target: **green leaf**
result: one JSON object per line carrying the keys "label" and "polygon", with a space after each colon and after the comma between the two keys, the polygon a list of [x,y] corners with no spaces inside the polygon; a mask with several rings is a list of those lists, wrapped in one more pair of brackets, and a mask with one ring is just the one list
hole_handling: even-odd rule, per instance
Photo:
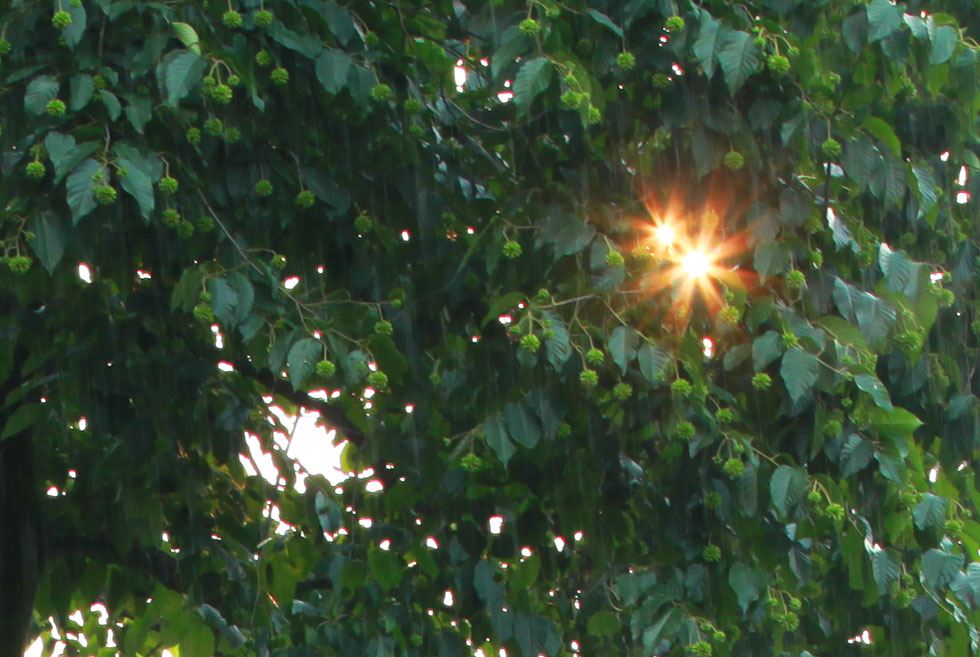
{"label": "green leaf", "polygon": [[212,298],[211,301],[212,308],[216,317],[221,323],[230,325],[237,302],[237,296],[227,279],[223,277],[210,279],[208,282],[208,290]]}
{"label": "green leaf", "polygon": [[540,558],[536,554],[523,559],[518,564],[512,564],[509,571],[508,584],[508,588],[515,594],[530,589],[537,580],[541,566]]}
{"label": "green leaf", "polygon": [[67,10],[70,14],[72,18],[72,22],[70,26],[61,31],[66,43],[70,49],[74,49],[80,42],[87,24],[87,17],[84,5],[80,4],[76,6],[68,5]]}
{"label": "green leaf", "polygon": [[784,465],[778,467],[774,472],[770,480],[770,494],[773,506],[776,510],[780,518],[785,518],[789,512],[800,500],[806,491],[808,483],[807,475],[803,470],[789,466]]}
{"label": "green leaf", "polygon": [[28,229],[36,235],[30,246],[41,263],[49,273],[53,273],[63,255],[66,241],[66,235],[67,231],[62,220],[59,215],[49,210],[40,210],[33,213],[28,223]]}
{"label": "green leaf", "polygon": [[868,351],[868,346],[864,337],[856,327],[845,319],[835,316],[826,316],[819,319],[817,323],[829,333],[840,344],[854,347],[862,351]]}
{"label": "green leaf", "polygon": [[182,50],[178,49],[167,53],[157,68],[156,74],[158,82],[165,96],[166,105],[174,106],[185,97],[197,86],[201,79],[205,65],[205,61],[203,57],[189,50]]}
{"label": "green leaf", "polygon": [[99,90],[99,97],[105,107],[110,120],[115,121],[120,115],[122,111],[121,103],[115,95],[115,94],[105,90]]}
{"label": "green leaf", "polygon": [[771,363],[780,357],[783,351],[783,344],[781,335],[775,331],[768,331],[753,341],[752,348],[752,353],[753,367],[756,372],[762,371]]}
{"label": "green leaf", "polygon": [[541,428],[537,421],[529,411],[521,404],[511,402],[506,405],[504,411],[505,426],[510,437],[518,443],[530,449],[537,445],[541,437]]}
{"label": "green leaf", "polygon": [[317,58],[324,49],[321,39],[313,34],[299,34],[286,27],[282,21],[277,21],[272,24],[267,31],[270,38],[289,49],[299,53],[311,59]]}
{"label": "green leaf", "polygon": [[314,338],[304,338],[293,344],[288,353],[287,364],[289,374],[294,390],[300,390],[305,380],[312,374],[316,363],[323,357],[323,344]]}
{"label": "green leaf", "polygon": [[928,588],[933,589],[947,584],[953,581],[959,573],[964,561],[964,555],[957,553],[950,553],[937,549],[930,549],[921,558],[921,573],[923,582]]}
{"label": "green leaf", "polygon": [[700,28],[697,39],[693,47],[693,51],[707,77],[711,78],[714,74],[719,46],[730,30],[726,27],[719,24],[706,10],[702,9],[701,14]]}
{"label": "green leaf", "polygon": [[781,376],[794,403],[808,395],[817,379],[819,368],[819,359],[814,355],[797,347],[792,347],[783,356],[780,371]]}
{"label": "green leaf", "polygon": [[660,377],[671,360],[670,356],[667,352],[656,345],[645,342],[639,348],[637,352],[638,363],[641,372],[645,379],[651,384],[655,385],[661,381]]}
{"label": "green leaf", "polygon": [[901,157],[901,144],[896,134],[890,125],[885,121],[879,118],[873,117],[868,117],[862,124],[864,128],[889,148],[896,157]]}
{"label": "green leaf", "polygon": [[592,615],[589,619],[587,625],[587,632],[592,635],[597,636],[612,636],[618,633],[621,628],[621,624],[615,613],[607,610],[600,610]]}
{"label": "green leaf", "polygon": [[92,176],[100,170],[100,166],[94,159],[86,159],[66,179],[67,200],[74,224],[76,223],[96,207],[96,201],[94,197]]}
{"label": "green leaf", "polygon": [[36,116],[45,114],[47,103],[57,97],[59,89],[59,83],[55,78],[47,75],[43,75],[31,81],[28,85],[25,93],[24,102],[25,111]]}
{"label": "green leaf", "polygon": [[892,250],[887,243],[882,242],[879,247],[878,262],[887,282],[888,289],[893,292],[901,292],[908,284],[912,271],[912,263],[904,254]]}
{"label": "green leaf", "polygon": [[879,548],[870,552],[870,556],[872,567],[872,573],[877,586],[879,595],[883,595],[887,593],[891,584],[897,580],[900,574],[900,566],[894,557],[892,557],[888,550]]}
{"label": "green leaf", "polygon": [[330,93],[335,94],[339,92],[344,88],[352,62],[350,55],[341,50],[333,48],[326,48],[317,59],[315,69],[317,77],[324,89]]}
{"label": "green leaf", "polygon": [[754,251],[754,267],[759,274],[765,276],[769,276],[781,274],[788,270],[790,265],[792,255],[789,247],[785,244],[781,242],[770,242],[768,243],[761,243],[757,245]]}
{"label": "green leaf", "polygon": [[904,408],[895,407],[890,411],[880,408],[873,408],[870,414],[871,427],[880,434],[891,437],[911,437],[914,431],[923,424],[922,420]]}
{"label": "green leaf", "polygon": [[488,310],[481,322],[481,327],[484,327],[491,322],[497,320],[502,315],[515,308],[528,297],[525,293],[518,291],[512,291],[500,296],[494,297],[488,305]]}
{"label": "green leaf", "polygon": [[369,551],[368,560],[371,570],[373,576],[380,586],[386,591],[392,589],[400,583],[404,571],[404,567],[399,558],[390,552],[377,548]]}
{"label": "green leaf", "polygon": [[92,98],[95,89],[93,76],[80,73],[75,75],[70,79],[69,86],[69,109],[72,111],[78,111],[84,108]]}
{"label": "green leaf", "polygon": [[552,244],[555,251],[555,255],[559,257],[579,253],[592,241],[596,231],[594,226],[582,222],[572,215],[561,212],[553,212],[542,228],[540,234],[542,239]]}
{"label": "green leaf", "polygon": [[847,477],[852,476],[867,466],[870,462],[873,452],[873,445],[856,434],[851,434],[843,446],[840,453],[840,459],[841,477]]}
{"label": "green leaf", "polygon": [[37,423],[42,416],[44,409],[41,404],[33,403],[29,403],[20,406],[8,417],[0,434],[0,441],[4,440],[21,432],[33,425]]}
{"label": "green leaf", "polygon": [[913,512],[913,517],[916,526],[920,531],[930,527],[941,527],[944,523],[947,505],[947,500],[945,497],[937,496],[931,493],[925,493],[922,499],[916,506]]}
{"label": "green leaf", "polygon": [[948,61],[952,55],[959,41],[959,36],[956,30],[952,27],[948,25],[943,25],[936,30],[932,40],[932,48],[929,55],[929,64],[934,65],[942,64]]}
{"label": "green leaf", "polygon": [[72,136],[53,131],[47,134],[44,144],[50,159],[55,168],[55,184],[59,182],[80,163],[99,148],[99,143],[95,141],[84,142],[76,147],[75,140]]}
{"label": "green leaf", "polygon": [[682,613],[680,609],[670,605],[667,610],[651,625],[643,630],[642,641],[646,654],[652,655],[656,653],[662,639],[673,634],[680,623]]}
{"label": "green leaf", "polygon": [[935,205],[937,201],[936,186],[932,168],[927,163],[917,163],[912,165],[912,171],[917,184],[920,201],[920,212],[924,214],[930,211]]}
{"label": "green leaf", "polygon": [[905,461],[897,450],[890,448],[886,450],[877,450],[874,455],[879,464],[879,470],[882,476],[899,486],[904,486],[907,472]]}
{"label": "green leaf", "polygon": [[181,22],[173,22],[171,25],[175,35],[182,44],[191,52],[197,55],[201,54],[200,44],[200,39],[194,27],[187,23]]}
{"label": "green leaf", "polygon": [[520,648],[523,657],[536,657],[542,653],[554,657],[561,649],[561,639],[553,623],[549,620],[540,616],[531,614],[517,614],[514,619],[513,626],[514,636]]}
{"label": "green leaf", "polygon": [[354,591],[358,590],[362,587],[368,576],[370,570],[366,564],[360,561],[349,561],[342,567],[339,578],[339,582],[342,589]]}
{"label": "green leaf", "polygon": [[502,419],[499,415],[495,415],[486,419],[484,425],[484,432],[486,441],[501,462],[505,465],[507,464],[516,451],[516,447],[508,435]]}
{"label": "green leaf", "polygon": [[570,358],[572,351],[569,337],[569,333],[563,321],[556,315],[550,319],[551,323],[548,330],[553,331],[553,337],[547,339],[545,343],[545,351],[547,360],[556,371],[560,370],[562,366]]}
{"label": "green leaf", "polygon": [[143,134],[146,125],[152,117],[152,101],[150,97],[143,95],[124,94],[123,97],[127,102],[124,111],[128,120],[138,134]]}
{"label": "green leaf", "polygon": [[180,653],[181,657],[212,657],[215,650],[215,641],[213,631],[205,625],[201,623],[194,623],[187,626],[180,641]]}
{"label": "green leaf", "polygon": [[960,600],[967,604],[971,610],[976,610],[980,605],[980,563],[976,562],[972,562],[967,565],[966,571],[958,574],[956,578],[952,583],[950,587]]}
{"label": "green leaf", "polygon": [[881,40],[889,36],[902,25],[902,10],[896,5],[886,0],[872,0],[866,9],[869,27],[868,40],[872,42]]}
{"label": "green leaf", "polygon": [[606,15],[592,8],[585,9],[585,14],[601,25],[606,27],[619,37],[624,38],[623,30],[617,25]]}
{"label": "green leaf", "polygon": [[859,374],[854,377],[854,380],[859,389],[869,394],[877,405],[886,411],[891,412],[893,408],[888,391],[876,376],[869,374]]}
{"label": "green leaf", "polygon": [[618,326],[613,330],[609,339],[608,348],[614,362],[620,369],[624,375],[630,362],[636,357],[637,351],[637,346],[641,338],[634,329],[623,326]]}
{"label": "green leaf", "polygon": [[761,51],[750,34],[740,31],[732,31],[725,36],[725,40],[718,54],[718,60],[730,91],[733,95],[758,68],[761,56]]}
{"label": "green leaf", "polygon": [[524,62],[518,72],[513,84],[514,96],[513,101],[515,105],[525,111],[529,109],[534,98],[549,86],[553,68],[551,61],[544,57],[538,57]]}
{"label": "green leaf", "polygon": [[118,158],[117,163],[126,169],[127,175],[119,178],[122,189],[136,200],[143,218],[148,221],[152,215],[155,205],[155,201],[153,183],[139,165],[125,158]]}
{"label": "green leaf", "polygon": [[729,584],[736,594],[739,605],[743,612],[747,611],[750,604],[758,599],[760,591],[767,582],[766,574],[759,569],[753,568],[741,562],[737,562],[730,568],[728,579]]}

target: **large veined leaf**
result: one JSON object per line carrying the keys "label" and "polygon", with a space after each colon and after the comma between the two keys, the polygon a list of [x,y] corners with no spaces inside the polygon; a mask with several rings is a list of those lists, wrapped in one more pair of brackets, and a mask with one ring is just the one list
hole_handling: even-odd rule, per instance
{"label": "large veined leaf", "polygon": [[806,473],[800,469],[784,465],[778,467],[774,472],[770,480],[770,494],[773,506],[781,518],[785,517],[791,508],[799,502],[807,488],[808,479]]}
{"label": "large veined leaf", "polygon": [[302,388],[303,383],[313,372],[316,362],[322,358],[323,352],[323,345],[317,340],[310,338],[305,338],[296,342],[290,349],[288,354],[287,363],[290,379],[294,389]]}
{"label": "large veined leaf", "polygon": [[945,517],[947,505],[947,498],[930,493],[925,493],[921,501],[918,503],[913,511],[913,518],[918,529],[923,530],[930,527],[939,527],[943,524]]}
{"label": "large veined leaf", "polygon": [[35,237],[31,244],[32,249],[39,260],[48,272],[52,273],[60,261],[64,252],[67,235],[67,229],[58,214],[49,210],[38,211],[34,213],[28,223],[28,229],[34,233]]}
{"label": "large veined leaf", "polygon": [[555,370],[560,370],[563,365],[570,358],[572,351],[569,332],[564,322],[557,315],[549,319],[551,322],[549,329],[552,333],[552,337],[548,338],[545,343],[545,352],[547,360]]}
{"label": "large veined leaf", "polygon": [[534,448],[541,439],[541,428],[537,421],[524,405],[513,402],[506,405],[504,411],[505,426],[508,434],[514,441],[528,448]]}
{"label": "large veined leaf", "polygon": [[921,579],[926,586],[931,589],[948,584],[954,580],[959,573],[964,561],[964,556],[960,553],[951,553],[937,549],[930,549],[921,558]]}
{"label": "large veined leaf", "polygon": [[854,377],[855,383],[859,389],[869,394],[874,402],[883,409],[889,412],[893,411],[893,406],[891,402],[889,393],[882,383],[876,376],[869,374],[859,374]]}
{"label": "large veined leaf", "polygon": [[641,338],[634,329],[622,326],[614,328],[609,340],[608,349],[614,362],[624,375],[630,362],[636,357],[637,351],[637,346]]}
{"label": "large veined leaf", "polygon": [[786,351],[783,356],[780,369],[780,373],[792,400],[795,402],[808,395],[817,379],[819,371],[819,359],[814,355],[798,347],[794,347]]}
{"label": "large veined leaf", "polygon": [[544,57],[538,57],[524,62],[515,77],[513,86],[514,94],[513,102],[525,111],[529,109],[534,98],[548,87],[551,80],[553,65],[550,60]]}
{"label": "large veined leaf", "polygon": [[178,49],[167,53],[157,68],[156,75],[168,105],[175,105],[182,99],[200,82],[206,62],[203,57],[189,50]]}
{"label": "large veined leaf", "polygon": [[866,9],[869,28],[868,39],[873,42],[886,38],[902,25],[902,10],[896,5],[886,0],[872,0]]}
{"label": "large veined leaf", "polygon": [[936,185],[932,168],[928,164],[922,163],[917,163],[912,165],[912,171],[917,184],[917,188],[920,199],[920,212],[925,213],[929,212],[937,202]]}
{"label": "large veined leaf", "polygon": [[623,38],[623,30],[605,14],[591,8],[587,8],[584,12],[597,23],[607,28],[619,37]]}
{"label": "large veined leaf", "polygon": [[730,91],[733,95],[758,68],[761,57],[761,51],[750,34],[740,31],[732,31],[725,36],[725,40],[718,54],[718,60]]}
{"label": "large veined leaf", "polygon": [[883,242],[879,245],[878,263],[885,277],[888,287],[892,292],[898,292],[904,289],[909,282],[913,269],[913,264],[904,254],[892,250],[887,243]]}
{"label": "large veined leaf", "polygon": [[47,75],[43,75],[31,81],[28,85],[25,93],[24,102],[24,106],[26,111],[31,114],[38,115],[45,113],[48,102],[57,97],[59,89],[59,83],[54,77]]}
{"label": "large veined leaf", "polygon": [[516,451],[516,447],[507,432],[503,420],[498,414],[487,418],[484,424],[484,433],[486,441],[502,463],[507,464]]}
{"label": "large veined leaf", "polygon": [[201,54],[200,41],[197,31],[190,24],[182,22],[173,22],[171,26],[175,35],[184,46],[193,53],[199,55]]}
{"label": "large veined leaf", "polygon": [[752,355],[753,367],[756,372],[762,371],[771,363],[780,357],[783,351],[783,343],[781,335],[775,331],[768,331],[755,339],[752,344]]}
{"label": "large veined leaf", "polygon": [[863,123],[863,127],[867,130],[889,148],[896,157],[901,157],[901,144],[893,128],[885,121],[876,117],[868,117]]}
{"label": "large veined leaf", "polygon": [[743,611],[747,610],[750,604],[759,598],[760,591],[767,581],[766,575],[762,570],[751,567],[741,562],[736,562],[730,569],[728,578],[729,584],[737,596],[739,605]]}
{"label": "large veined leaf", "polygon": [[350,55],[341,50],[333,48],[325,48],[317,59],[315,69],[317,77],[325,90],[335,94],[342,90],[346,84],[347,78],[352,62]]}
{"label": "large veined leaf", "polygon": [[93,191],[93,175],[101,169],[99,163],[92,159],[86,159],[66,178],[67,200],[73,221],[76,223],[96,207],[96,202]]}
{"label": "large veined leaf", "polygon": [[670,361],[670,355],[666,351],[655,345],[646,342],[638,348],[637,357],[640,370],[646,380],[652,384],[656,384],[660,379],[662,373],[665,369]]}
{"label": "large veined leaf", "polygon": [[870,462],[873,455],[873,445],[856,434],[851,434],[847,439],[840,452],[840,461],[841,477],[847,477],[852,476],[866,467]]}
{"label": "large veined leaf", "polygon": [[948,25],[943,25],[936,30],[932,40],[932,48],[929,55],[929,64],[936,65],[947,62],[952,55],[959,40],[959,36],[956,30],[952,27]]}
{"label": "large veined leaf", "polygon": [[118,158],[117,163],[126,169],[127,175],[120,179],[120,186],[136,200],[144,219],[149,221],[155,206],[153,183],[145,171],[136,163],[124,158]]}
{"label": "large veined leaf", "polygon": [[552,621],[540,616],[532,614],[516,614],[513,623],[513,632],[523,657],[536,657],[542,653],[552,657],[561,650],[561,639]]}
{"label": "large veined leaf", "polygon": [[977,609],[980,605],[980,562],[973,562],[969,564],[964,572],[959,573],[951,584],[950,587],[959,599],[965,603],[972,609]]}
{"label": "large veined leaf", "polygon": [[872,548],[869,555],[871,560],[872,568],[872,572],[878,591],[879,595],[883,595],[888,591],[891,584],[897,580],[900,574],[900,566],[896,559],[892,556],[888,550],[880,548]]}
{"label": "large veined leaf", "polygon": [[80,42],[87,25],[87,14],[83,4],[73,5],[70,2],[67,9],[73,19],[70,25],[62,31],[62,36],[69,48],[74,49],[78,46]]}
{"label": "large veined leaf", "polygon": [[70,79],[69,86],[69,109],[72,111],[78,111],[84,108],[93,96],[95,88],[94,80],[91,75],[79,73],[75,75]]}
{"label": "large veined leaf", "polygon": [[716,21],[706,10],[702,9],[698,37],[693,48],[695,54],[705,73],[709,78],[713,76],[715,69],[719,44],[730,30]]}

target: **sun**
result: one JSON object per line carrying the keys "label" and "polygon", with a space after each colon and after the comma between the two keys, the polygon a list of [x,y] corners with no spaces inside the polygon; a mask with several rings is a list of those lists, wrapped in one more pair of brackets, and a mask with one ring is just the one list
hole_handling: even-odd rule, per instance
{"label": "sun", "polygon": [[641,287],[652,295],[669,289],[671,301],[667,316],[680,325],[687,325],[695,301],[699,300],[710,314],[715,314],[724,304],[720,288],[745,287],[745,275],[729,262],[747,249],[747,243],[744,234],[725,236],[720,225],[719,214],[712,203],[706,202],[702,208],[692,211],[683,209],[680,203],[672,201],[667,208],[656,208],[646,201],[648,217],[637,221],[642,236],[640,244],[656,257],[657,265],[641,280]]}

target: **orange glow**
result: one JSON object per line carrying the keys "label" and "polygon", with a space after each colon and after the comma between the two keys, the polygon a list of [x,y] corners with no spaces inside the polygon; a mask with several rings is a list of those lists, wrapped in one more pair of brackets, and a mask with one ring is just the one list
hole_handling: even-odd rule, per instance
{"label": "orange glow", "polygon": [[657,241],[663,246],[668,247],[673,245],[676,237],[673,227],[667,223],[661,223],[654,230],[654,235]]}
{"label": "orange glow", "polygon": [[[646,236],[641,239],[641,244],[649,247],[660,263],[642,279],[641,288],[651,295],[670,289],[670,308],[661,320],[680,328],[687,325],[696,299],[700,299],[709,313],[715,313],[723,304],[718,284],[733,288],[745,288],[747,274],[724,262],[747,250],[746,233],[727,235],[720,217],[726,216],[726,206],[734,199],[726,194],[714,194],[710,191],[700,207],[692,211],[675,191],[664,205],[651,193],[643,199],[650,219],[639,220],[637,227]],[[704,347],[713,353],[714,345]]]}
{"label": "orange glow", "polygon": [[682,255],[679,261],[680,268],[687,277],[698,278],[708,275],[712,265],[707,254],[698,249],[691,249]]}

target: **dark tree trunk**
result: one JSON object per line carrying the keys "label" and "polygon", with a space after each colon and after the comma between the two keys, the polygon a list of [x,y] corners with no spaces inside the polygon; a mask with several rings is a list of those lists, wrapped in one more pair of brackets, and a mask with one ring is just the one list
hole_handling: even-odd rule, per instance
{"label": "dark tree trunk", "polygon": [[[21,657],[26,646],[35,596],[41,568],[38,503],[31,435],[28,430],[0,442],[0,657]],[[4,414],[0,414],[0,426],[4,425]]]}

